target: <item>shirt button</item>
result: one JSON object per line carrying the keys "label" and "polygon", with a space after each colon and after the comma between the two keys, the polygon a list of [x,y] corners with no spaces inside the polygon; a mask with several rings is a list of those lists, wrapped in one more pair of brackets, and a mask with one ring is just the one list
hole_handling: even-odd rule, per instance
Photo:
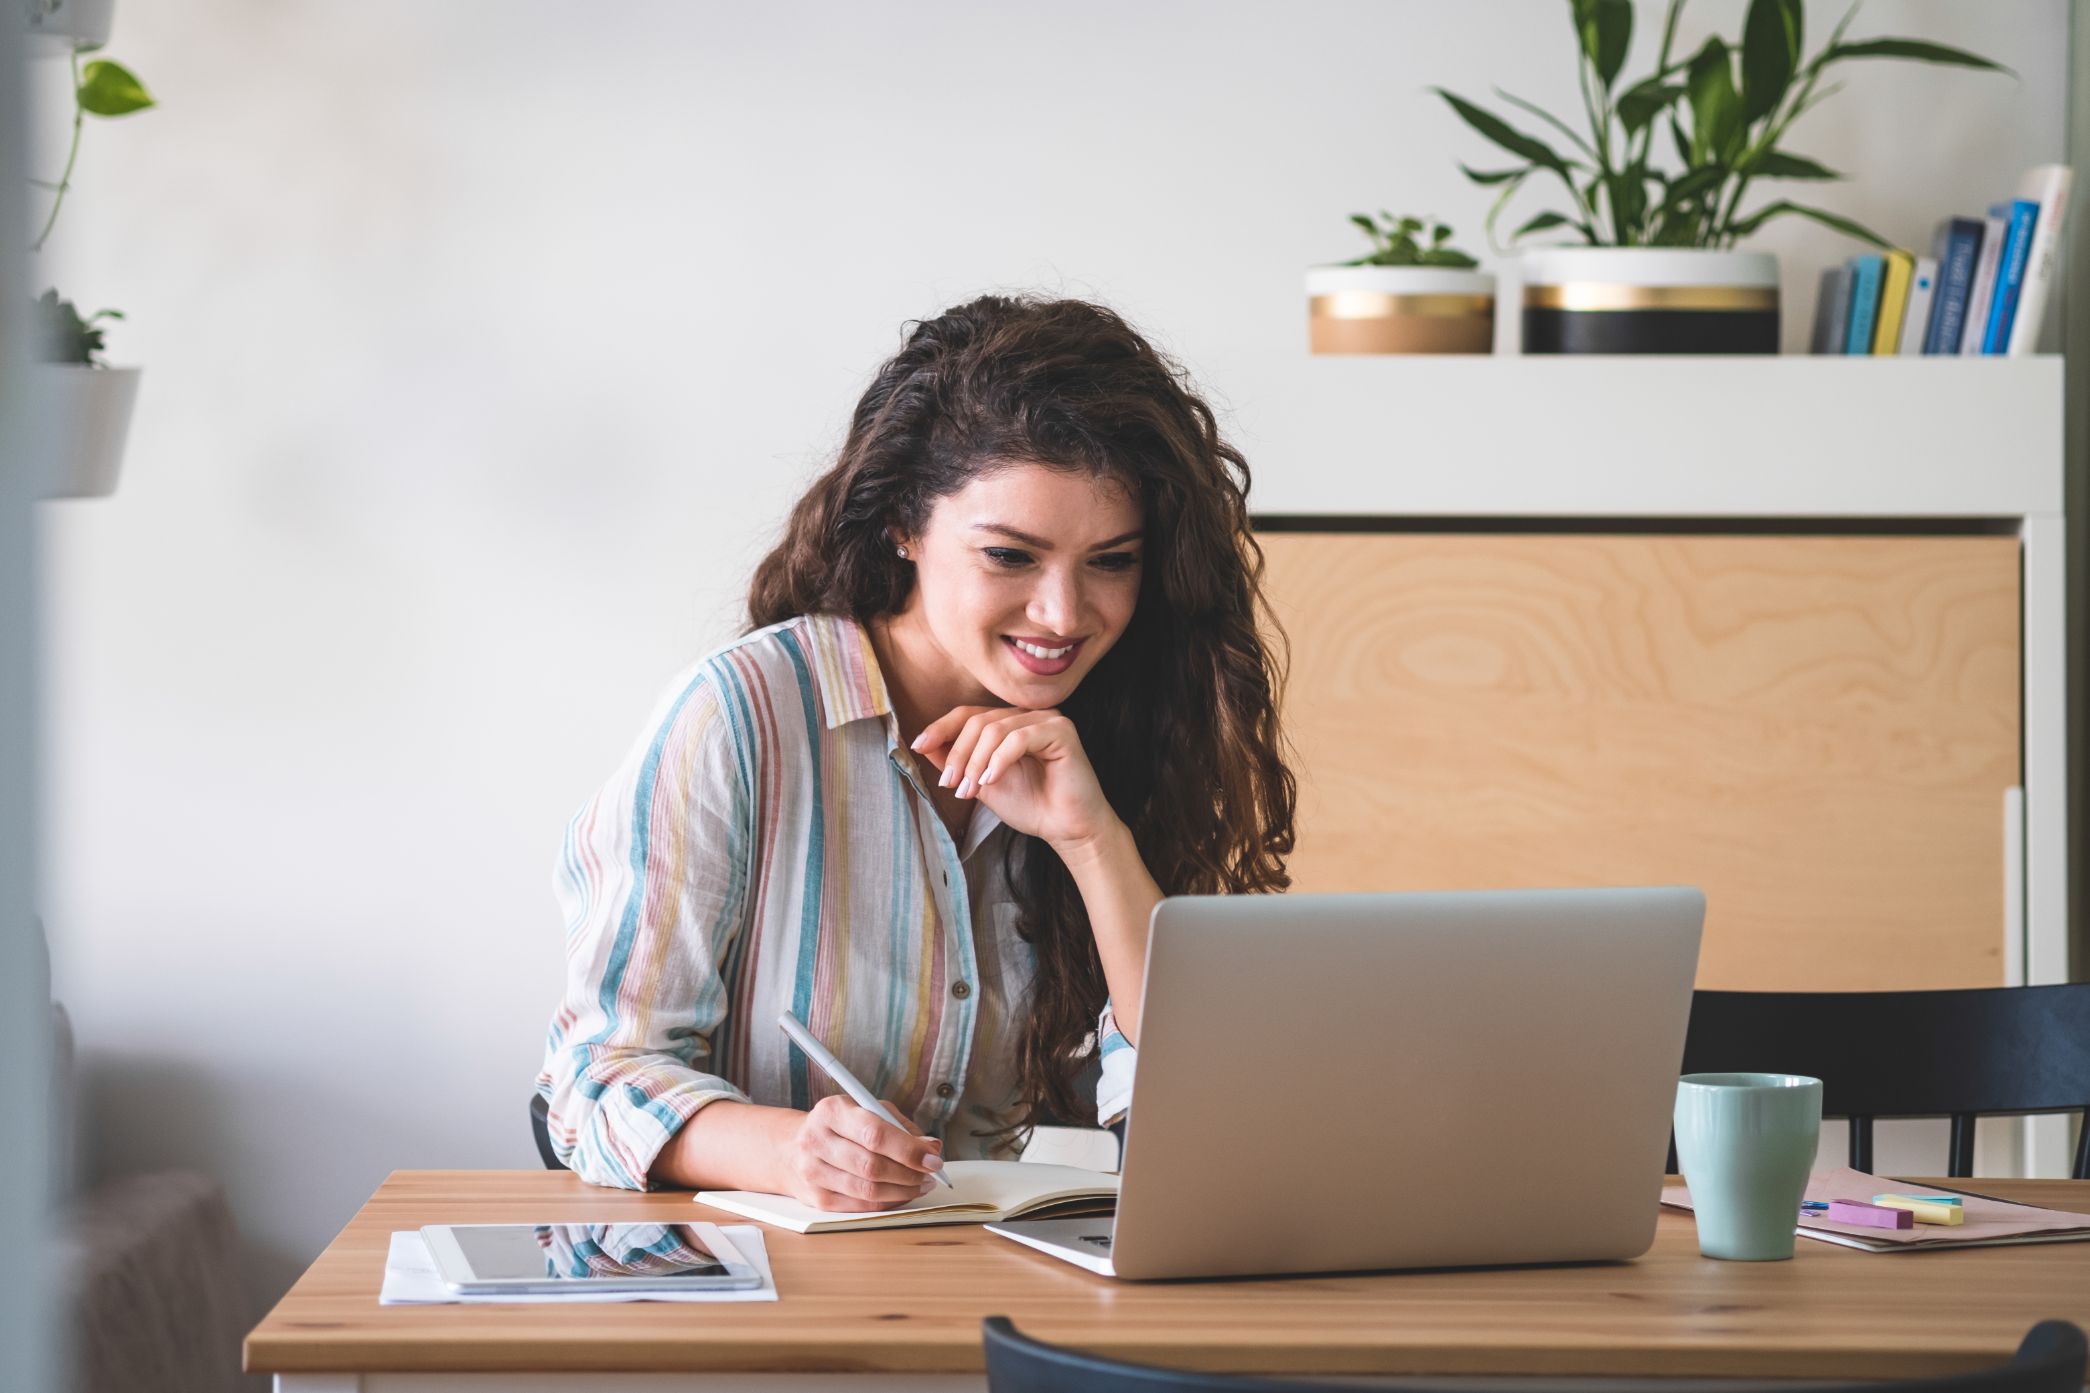
{"label": "shirt button", "polygon": [[947,887],[949,884],[949,877],[946,869],[942,874],[942,883]]}
{"label": "shirt button", "polygon": [[950,1082],[939,1083],[935,1091],[938,1097],[947,1100],[953,1097],[957,1091]]}
{"label": "shirt button", "polygon": [[955,981],[951,988],[952,995],[956,998],[962,1000],[970,996],[971,989],[969,983],[963,980]]}

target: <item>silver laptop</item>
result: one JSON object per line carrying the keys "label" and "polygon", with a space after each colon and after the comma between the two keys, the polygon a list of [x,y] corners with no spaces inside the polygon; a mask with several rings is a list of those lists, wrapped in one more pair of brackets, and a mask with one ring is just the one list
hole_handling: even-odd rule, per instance
{"label": "silver laptop", "polygon": [[1653,1236],[1705,908],[1700,890],[1676,888],[1168,898],[1154,912],[1139,1032],[1138,1071],[1115,1217],[994,1223],[989,1230],[1107,1276],[1137,1279],[1624,1259],[1646,1251]]}

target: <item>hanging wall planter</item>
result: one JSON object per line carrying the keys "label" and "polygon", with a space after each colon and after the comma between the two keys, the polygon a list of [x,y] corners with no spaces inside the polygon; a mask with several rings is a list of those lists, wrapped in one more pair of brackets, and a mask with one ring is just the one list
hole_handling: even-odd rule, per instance
{"label": "hanging wall planter", "polygon": [[101,48],[109,42],[113,21],[114,0],[25,0],[27,30],[33,37],[57,44],[60,52]]}
{"label": "hanging wall planter", "polygon": [[1720,250],[1627,248],[1550,248],[1528,250],[1522,254],[1522,345],[1524,353],[1598,353],[1759,354],[1779,351],[1779,278],[1776,257],[1767,253]]}
{"label": "hanging wall planter", "polygon": [[38,492],[45,498],[106,497],[115,490],[142,369],[44,363],[34,366],[36,400],[46,415],[42,437],[45,457],[52,460],[52,473]]}

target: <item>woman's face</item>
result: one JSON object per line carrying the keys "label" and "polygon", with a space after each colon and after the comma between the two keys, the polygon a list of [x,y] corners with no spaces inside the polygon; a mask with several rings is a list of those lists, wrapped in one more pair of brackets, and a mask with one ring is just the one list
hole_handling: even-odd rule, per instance
{"label": "woman's face", "polygon": [[900,619],[919,628],[954,669],[946,678],[964,678],[1008,705],[1036,709],[1060,706],[1121,636],[1132,618],[1140,590],[1142,517],[1138,503],[1115,481],[1016,462],[982,473],[960,491],[937,500],[920,537],[898,539],[916,568],[916,586]]}

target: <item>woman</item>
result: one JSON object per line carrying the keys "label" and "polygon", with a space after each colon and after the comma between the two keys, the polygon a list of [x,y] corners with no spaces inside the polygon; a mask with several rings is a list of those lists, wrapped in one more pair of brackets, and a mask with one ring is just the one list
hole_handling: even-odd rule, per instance
{"label": "woman", "polygon": [[[1129,1103],[1149,912],[1164,894],[1281,890],[1293,835],[1294,781],[1280,758],[1275,663],[1259,628],[1261,555],[1248,531],[1246,465],[1175,368],[1111,311],[1083,302],[985,297],[917,325],[861,398],[837,464],[795,505],[783,540],[755,571],[746,634],[677,678],[616,777],[570,824],[558,880],[568,917],[568,978],[539,1080],[559,1157],[595,1184],[763,1190],[831,1209],[889,1208],[922,1195],[945,1159],[1008,1153],[1040,1118],[1087,1119],[1074,1079],[1100,1050],[1097,1120],[1111,1123]],[[788,1008],[916,1130],[903,1132],[853,1104],[789,1045],[775,1021]]]}

